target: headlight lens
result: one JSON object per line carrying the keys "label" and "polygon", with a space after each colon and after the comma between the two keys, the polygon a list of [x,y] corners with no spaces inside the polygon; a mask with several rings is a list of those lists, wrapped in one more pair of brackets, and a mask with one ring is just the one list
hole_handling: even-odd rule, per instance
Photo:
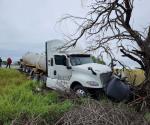
{"label": "headlight lens", "polygon": [[99,86],[99,83],[94,81],[87,81],[86,83],[91,86]]}

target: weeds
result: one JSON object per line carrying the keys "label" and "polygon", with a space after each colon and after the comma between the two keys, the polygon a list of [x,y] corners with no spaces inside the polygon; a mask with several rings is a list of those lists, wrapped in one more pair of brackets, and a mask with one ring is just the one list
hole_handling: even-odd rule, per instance
{"label": "weeds", "polygon": [[60,102],[58,93],[51,91],[44,93],[38,93],[33,91],[37,85],[37,83],[33,81],[27,80],[25,76],[17,71],[16,70],[0,69],[0,120],[0,124],[14,124],[16,125],[18,123],[18,125],[25,124],[29,122],[33,122],[37,124],[47,123],[48,124],[53,124],[62,116],[64,112],[68,111],[73,105],[71,101],[67,100]]}

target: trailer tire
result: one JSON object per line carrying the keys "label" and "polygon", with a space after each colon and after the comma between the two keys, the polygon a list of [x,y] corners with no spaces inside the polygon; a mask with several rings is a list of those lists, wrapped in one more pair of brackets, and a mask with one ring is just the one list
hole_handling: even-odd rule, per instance
{"label": "trailer tire", "polygon": [[38,82],[40,78],[40,75],[35,73],[33,75],[33,80]]}
{"label": "trailer tire", "polygon": [[87,88],[85,88],[81,85],[75,85],[73,89],[73,90],[77,96],[81,97],[85,97],[88,96],[88,91],[85,89]]}
{"label": "trailer tire", "polygon": [[42,85],[42,88],[46,88],[46,80],[44,75],[42,76],[40,76],[39,83],[41,87]]}

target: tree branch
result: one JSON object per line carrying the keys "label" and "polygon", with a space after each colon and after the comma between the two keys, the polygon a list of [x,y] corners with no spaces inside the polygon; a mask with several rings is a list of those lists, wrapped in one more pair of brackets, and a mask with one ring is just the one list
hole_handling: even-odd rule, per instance
{"label": "tree branch", "polygon": [[140,65],[143,70],[145,70],[145,67],[142,61],[140,60],[139,60],[130,54],[126,52],[124,51],[126,50],[121,49],[120,50],[124,55],[122,56],[125,56],[136,62]]}

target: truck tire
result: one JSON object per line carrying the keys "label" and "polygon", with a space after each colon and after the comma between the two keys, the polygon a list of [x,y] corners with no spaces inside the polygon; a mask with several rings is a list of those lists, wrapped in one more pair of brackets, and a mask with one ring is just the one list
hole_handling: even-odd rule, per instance
{"label": "truck tire", "polygon": [[86,97],[88,94],[87,90],[81,85],[76,85],[73,89],[73,90],[77,96],[82,97]]}

